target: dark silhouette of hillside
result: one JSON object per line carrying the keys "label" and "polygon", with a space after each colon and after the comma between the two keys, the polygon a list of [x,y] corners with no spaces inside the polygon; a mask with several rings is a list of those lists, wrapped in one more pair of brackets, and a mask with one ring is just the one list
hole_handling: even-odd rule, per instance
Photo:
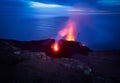
{"label": "dark silhouette of hillside", "polygon": [[[119,78],[120,76],[119,68],[120,70],[119,64],[120,55],[119,57],[119,51],[94,51],[89,53],[88,56],[83,55],[78,53],[79,54],[74,54],[73,56],[65,58],[66,57],[61,57],[55,58],[51,57],[45,52],[40,50],[35,51],[37,48],[34,49],[29,47],[37,47],[42,49],[44,47],[41,47],[47,44],[46,40],[26,41],[18,41],[12,40],[0,39],[0,83],[6,83],[4,82],[15,83],[118,83],[120,82]],[[48,38],[47,42],[49,40]]]}

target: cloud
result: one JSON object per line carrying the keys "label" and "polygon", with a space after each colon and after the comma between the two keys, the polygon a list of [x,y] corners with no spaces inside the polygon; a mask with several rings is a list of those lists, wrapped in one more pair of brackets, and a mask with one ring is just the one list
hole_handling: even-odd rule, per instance
{"label": "cloud", "polygon": [[31,7],[40,8],[54,8],[58,7],[62,7],[64,6],[53,4],[47,4],[38,2],[30,1],[30,3]]}
{"label": "cloud", "polygon": [[[29,7],[32,8],[33,12],[34,10],[34,17],[40,18],[38,17],[42,18],[40,17],[44,18],[42,17],[47,17],[60,16],[68,16],[69,11],[68,10],[73,8],[74,7],[67,6],[56,4],[50,4],[44,3],[33,1],[29,1]],[[61,12],[62,12],[62,13],[61,14]]]}

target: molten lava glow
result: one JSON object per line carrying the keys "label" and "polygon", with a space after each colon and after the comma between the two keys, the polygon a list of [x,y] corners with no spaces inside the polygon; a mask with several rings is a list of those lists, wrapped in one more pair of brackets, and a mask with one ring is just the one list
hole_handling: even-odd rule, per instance
{"label": "molten lava glow", "polygon": [[[76,39],[76,31],[75,22],[74,21],[70,19],[67,24],[66,27],[59,31],[59,34],[60,38],[65,37],[66,40],[69,41],[75,41]],[[60,50],[59,43],[57,42],[55,42],[51,47],[54,52],[58,52]]]}
{"label": "molten lava glow", "polygon": [[52,49],[56,52],[60,51],[59,50],[59,45],[56,41],[52,46]]}
{"label": "molten lava glow", "polygon": [[67,26],[63,29],[60,31],[59,30],[59,35],[63,37],[66,37],[66,40],[69,41],[75,41],[76,37],[75,33],[76,31],[75,23],[71,20],[69,20]]}
{"label": "molten lava glow", "polygon": [[66,40],[71,41],[75,41],[75,36],[74,33],[75,35],[74,31],[75,33],[74,28],[74,24],[72,23],[70,23],[70,25],[68,29],[68,33],[66,39]]}

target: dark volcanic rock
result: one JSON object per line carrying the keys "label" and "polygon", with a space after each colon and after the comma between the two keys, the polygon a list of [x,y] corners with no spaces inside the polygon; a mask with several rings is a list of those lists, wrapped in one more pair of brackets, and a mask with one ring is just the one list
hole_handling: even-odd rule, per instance
{"label": "dark volcanic rock", "polygon": [[33,40],[35,41],[22,41],[8,40],[3,40],[1,39],[0,41],[8,42],[9,44],[14,46],[17,47],[18,47],[22,50],[27,50],[33,52],[41,52],[41,51],[46,53],[48,56],[56,58],[63,57],[70,57],[75,54],[81,54],[86,55],[90,52],[92,51],[86,46],[82,46],[84,45],[79,42],[75,41],[73,41],[59,40],[58,42],[60,49],[59,51],[55,53],[53,49],[51,48],[52,46],[55,42],[55,40],[53,39],[39,40],[40,41],[35,40],[37,41]]}
{"label": "dark volcanic rock", "polygon": [[32,60],[28,60],[18,64],[16,67],[16,72],[18,73],[16,73],[14,82],[16,83],[17,81],[17,83],[21,82],[19,83],[27,82],[31,83],[32,82],[36,82],[49,83],[53,82],[51,83],[75,83],[73,82],[80,83],[92,83],[91,70],[92,69],[90,69],[81,63],[77,61],[71,60],[64,58],[59,59],[55,59],[48,57],[44,56],[41,58],[37,58]]}
{"label": "dark volcanic rock", "polygon": [[12,64],[17,62],[18,60],[18,56],[16,55],[20,52],[20,48],[14,46],[10,44],[6,41],[0,41],[0,63],[8,64]]}
{"label": "dark volcanic rock", "polygon": [[[51,40],[47,39],[49,40],[34,41],[28,42],[24,42],[9,40],[0,40],[0,83],[7,83],[9,80],[9,83],[120,83],[119,79],[120,75],[119,68],[120,70],[119,63],[119,52],[117,52],[117,56],[113,51],[107,52],[111,54],[107,54],[106,52],[93,52],[88,55],[90,56],[85,56],[77,54],[78,55],[74,55],[71,57],[67,58],[59,57],[61,58],[56,58],[48,57],[52,55],[47,55],[45,51],[47,49],[48,51],[48,48],[46,46],[47,43],[48,45],[47,46],[52,45],[50,43],[54,42],[54,40]],[[69,48],[69,44],[75,45],[77,44],[78,45],[80,43],[67,42],[66,41],[63,45],[66,43],[67,43],[67,46],[63,46],[65,50],[68,45]],[[66,56],[70,53],[65,53],[66,55],[64,56]],[[70,49],[72,49],[71,47],[70,45]],[[77,46],[73,47],[76,48],[76,47]],[[88,64],[89,66],[89,67],[87,66]],[[91,69],[92,67],[92,71]]]}
{"label": "dark volcanic rock", "polygon": [[92,83],[93,81],[93,76],[90,68],[82,63],[80,61],[68,58],[57,58],[59,59],[52,58],[48,56],[43,52],[31,52],[27,50],[22,50],[17,47],[16,47],[5,41],[1,41],[3,42],[0,42],[0,67],[1,65],[0,72],[0,83],[4,83],[8,81],[10,82],[8,83]]}

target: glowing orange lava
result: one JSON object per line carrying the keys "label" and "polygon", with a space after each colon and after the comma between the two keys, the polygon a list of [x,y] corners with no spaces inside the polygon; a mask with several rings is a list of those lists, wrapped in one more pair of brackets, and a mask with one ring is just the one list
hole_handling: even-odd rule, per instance
{"label": "glowing orange lava", "polygon": [[75,33],[76,35],[76,30],[75,23],[71,20],[69,21],[68,22],[68,23],[66,27],[60,31],[59,30],[59,35],[63,37],[66,37],[66,40],[69,41],[75,41],[76,40],[76,36]]}
{"label": "glowing orange lava", "polygon": [[[76,29],[75,22],[73,20],[69,20],[66,26],[66,27],[59,31],[60,39],[62,38],[60,37],[66,37],[64,38],[68,41],[75,41],[76,39]],[[55,42],[51,47],[54,52],[58,52],[60,49],[59,43],[57,42]]]}
{"label": "glowing orange lava", "polygon": [[59,50],[59,46],[57,42],[56,42],[52,45],[52,49],[56,52],[60,51]]}

